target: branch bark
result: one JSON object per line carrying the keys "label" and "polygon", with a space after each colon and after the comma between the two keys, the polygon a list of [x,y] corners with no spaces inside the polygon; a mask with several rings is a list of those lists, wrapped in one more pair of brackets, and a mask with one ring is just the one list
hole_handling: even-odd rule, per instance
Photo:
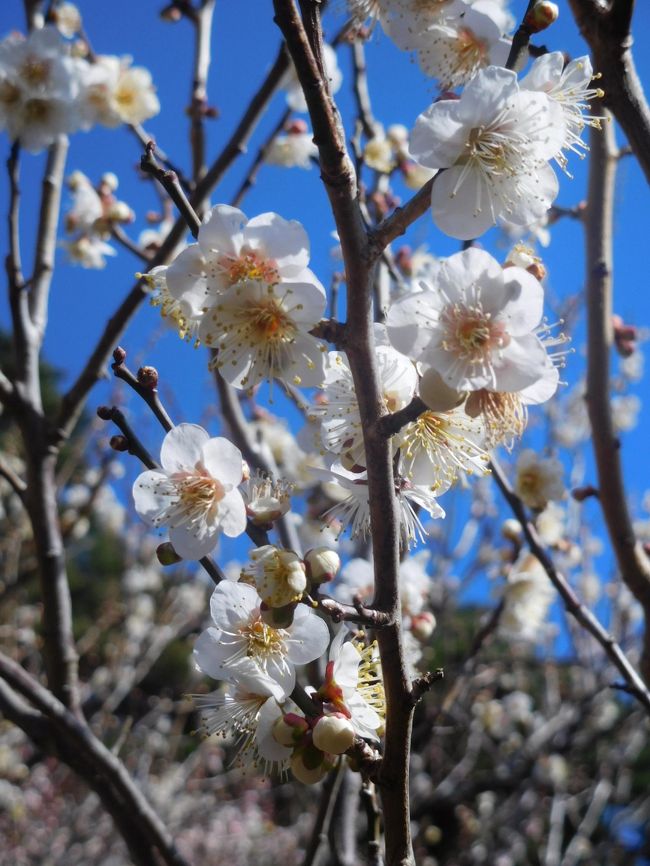
{"label": "branch bark", "polygon": [[385,752],[378,781],[385,815],[386,862],[391,866],[413,864],[410,828],[408,774],[413,707],[410,699],[411,685],[406,673],[401,638],[401,618],[398,585],[400,527],[390,447],[379,428],[379,420],[386,412],[381,395],[374,348],[372,298],[373,256],[358,200],[357,179],[345,145],[345,135],[320,62],[322,38],[318,2],[301,0],[302,20],[292,0],[274,0],[275,20],[283,33],[307,102],[319,156],[322,177],[340,238],[346,274],[348,319],[346,330],[355,337],[346,346],[361,415],[368,474],[369,499],[375,572],[375,596],[371,606],[387,614],[394,624],[378,631],[378,637],[387,702]]}
{"label": "branch bark", "polygon": [[569,0],[575,18],[582,35],[591,49],[595,71],[602,74],[602,87],[605,92],[604,105],[613,113],[624,132],[649,183],[650,181],[650,110],[636,71],[632,50],[633,39],[630,33],[630,26],[634,5],[633,0],[613,0],[608,8],[595,0]]}
{"label": "branch bark", "polygon": [[587,316],[588,336],[587,405],[592,431],[592,439],[598,475],[599,499],[622,578],[644,609],[646,625],[642,663],[642,669],[646,682],[650,682],[650,562],[635,534],[626,498],[620,454],[621,444],[613,423],[610,395],[610,362],[613,339],[613,271],[612,230],[617,154],[612,124],[604,121],[602,131],[594,130],[591,136],[591,149],[588,203],[585,218],[585,233],[587,273]]}

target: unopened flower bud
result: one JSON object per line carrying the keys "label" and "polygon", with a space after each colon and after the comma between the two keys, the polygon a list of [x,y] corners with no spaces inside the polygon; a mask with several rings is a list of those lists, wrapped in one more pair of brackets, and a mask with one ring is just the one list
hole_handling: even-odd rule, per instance
{"label": "unopened flower bud", "polygon": [[105,186],[113,193],[119,186],[119,181],[117,175],[112,172],[107,172],[102,175],[101,180],[101,184]]}
{"label": "unopened flower bud", "polygon": [[115,435],[110,438],[109,443],[110,447],[114,450],[120,452],[124,452],[128,451],[129,447],[129,443],[125,436],[121,435]]}
{"label": "unopened flower bud", "polygon": [[156,555],[160,564],[164,566],[168,566],[176,564],[183,559],[176,552],[171,542],[164,542],[159,545],[156,550]]}
{"label": "unopened flower bud", "polygon": [[522,532],[521,525],[518,520],[512,518],[504,520],[504,521],[501,527],[501,533],[504,538],[513,542],[519,542],[521,538]]}
{"label": "unopened flower bud", "polygon": [[326,755],[316,748],[312,746],[294,753],[291,759],[291,770],[296,779],[306,784],[315,784],[321,780],[333,766],[332,762],[328,760]]}
{"label": "unopened flower bud", "polygon": [[290,627],[293,621],[296,604],[290,604],[283,607],[270,607],[263,601],[260,607],[260,617],[265,624],[276,629],[285,629]]}
{"label": "unopened flower bud", "polygon": [[387,128],[386,136],[392,145],[397,148],[405,146],[408,144],[409,134],[408,128],[402,124],[393,124]]}
{"label": "unopened flower bud", "polygon": [[588,485],[572,489],[570,495],[575,501],[582,502],[591,497],[598,497],[599,493],[598,489],[591,485]]}
{"label": "unopened flower bud", "polygon": [[152,366],[144,366],[138,369],[137,376],[138,383],[143,387],[152,390],[156,389],[158,384],[158,371]]}
{"label": "unopened flower bud", "polygon": [[67,2],[59,4],[52,12],[52,16],[58,30],[67,38],[71,38],[82,29],[82,20],[81,15],[77,7],[73,3]]}
{"label": "unopened flower bud", "polygon": [[612,322],[615,347],[619,355],[626,358],[632,355],[636,348],[636,342],[638,335],[636,326],[626,324],[621,317],[616,314],[612,316]]}
{"label": "unopened flower bud", "polygon": [[133,222],[134,214],[130,207],[125,202],[119,201],[115,201],[110,206],[106,215],[106,218],[112,222],[125,223]]}
{"label": "unopened flower bud", "polygon": [[113,351],[113,360],[115,364],[119,365],[123,364],[126,359],[127,355],[126,350],[119,346]]}
{"label": "unopened flower bud", "polygon": [[171,23],[176,23],[182,19],[182,13],[178,7],[172,4],[170,4],[162,9],[159,13],[161,20]]}
{"label": "unopened flower bud", "polygon": [[541,261],[537,261],[526,268],[527,272],[534,276],[540,282],[544,280],[547,274],[546,268]]}
{"label": "unopened flower bud", "polygon": [[425,372],[420,381],[419,391],[422,400],[431,411],[438,412],[444,412],[449,411],[462,403],[465,397],[465,393],[449,387],[443,380],[438,372],[431,368]]}
{"label": "unopened flower bud", "polygon": [[411,630],[413,634],[419,641],[424,642],[428,640],[434,632],[436,625],[436,619],[433,613],[428,611],[424,611],[411,617]]}
{"label": "unopened flower bud", "polygon": [[304,120],[300,119],[295,119],[290,123],[286,125],[285,130],[288,134],[293,134],[293,135],[306,133],[308,130],[308,125]]}
{"label": "unopened flower bud", "polygon": [[97,408],[96,413],[98,417],[102,420],[107,421],[111,420],[112,416],[112,409],[108,406],[102,405]]}
{"label": "unopened flower bud", "polygon": [[531,33],[537,33],[543,31],[555,22],[559,16],[559,8],[557,4],[548,0],[539,0],[534,5],[524,20],[525,25]]}
{"label": "unopened flower bud", "polygon": [[355,734],[352,724],[343,714],[336,713],[329,715],[323,716],[317,721],[313,731],[313,744],[322,751],[337,755],[342,754],[353,745]]}
{"label": "unopened flower bud", "polygon": [[80,187],[86,180],[86,176],[80,170],[75,170],[67,177],[66,182],[69,188],[74,191]]}
{"label": "unopened flower bud", "polygon": [[293,747],[297,745],[305,734],[309,729],[309,725],[303,716],[293,713],[287,713],[277,719],[272,728],[272,735],[274,740],[285,747]]}
{"label": "unopened flower bud", "polygon": [[312,584],[320,584],[332,581],[339,572],[341,565],[340,557],[336,552],[325,546],[321,546],[308,551],[304,558],[308,578]]}

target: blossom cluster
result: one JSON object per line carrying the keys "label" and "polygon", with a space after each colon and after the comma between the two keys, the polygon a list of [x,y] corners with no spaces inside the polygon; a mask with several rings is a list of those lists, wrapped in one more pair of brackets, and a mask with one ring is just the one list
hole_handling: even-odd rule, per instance
{"label": "blossom cluster", "polygon": [[145,68],[131,66],[131,58],[103,55],[87,58],[74,49],[82,44],[65,42],[57,26],[48,25],[32,30],[27,37],[14,32],[0,43],[0,129],[6,129],[10,139],[34,154],[52,144],[59,135],[67,134],[99,124],[112,128],[124,123],[137,124],[157,114],[160,108],[150,74]]}

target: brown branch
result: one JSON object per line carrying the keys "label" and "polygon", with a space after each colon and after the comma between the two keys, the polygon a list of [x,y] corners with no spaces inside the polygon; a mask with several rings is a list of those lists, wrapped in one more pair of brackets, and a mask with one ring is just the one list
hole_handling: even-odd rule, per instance
{"label": "brown branch", "polygon": [[183,189],[175,172],[162,168],[157,162],[154,155],[155,145],[153,141],[149,141],[146,146],[145,154],[141,157],[140,166],[141,171],[154,177],[164,188],[176,206],[187,225],[194,238],[198,237],[201,221],[194,210]]}
{"label": "brown branch", "polygon": [[403,866],[413,862],[410,831],[408,773],[413,708],[410,702],[411,685],[406,673],[401,636],[401,620],[398,584],[400,527],[389,444],[379,431],[377,421],[385,413],[375,359],[372,305],[373,260],[368,241],[368,236],[358,201],[357,179],[345,145],[345,135],[320,62],[322,35],[320,28],[318,4],[312,0],[301,0],[305,13],[303,23],[292,0],[274,0],[275,20],[284,35],[308,106],[323,179],[341,242],[347,282],[347,332],[354,337],[346,345],[360,410],[368,472],[369,499],[375,573],[375,597],[371,606],[391,616],[394,625],[377,631],[387,700],[385,752],[380,771],[379,782],[386,821],[386,859],[389,866]]}
{"label": "brown branch", "polygon": [[9,466],[0,455],[0,476],[4,478],[10,485],[19,498],[24,502],[25,498],[25,493],[27,486],[24,480],[18,476],[10,466]]}
{"label": "brown branch", "polygon": [[[192,87],[189,113],[191,121],[190,126],[190,141],[192,157],[192,178],[195,185],[205,175],[205,131],[204,126],[207,104],[207,85],[211,56],[211,30],[215,4],[215,0],[204,0],[198,9],[193,9],[194,14],[192,18],[195,31],[195,45]],[[201,213],[203,208],[200,202],[197,206]]]}
{"label": "brown branch", "polygon": [[111,226],[111,236],[123,247],[139,259],[148,264],[151,260],[151,255],[131,239],[118,224],[113,223]]}
{"label": "brown branch", "polygon": [[594,130],[591,140],[590,174],[585,227],[587,274],[587,314],[588,336],[587,399],[598,478],[599,499],[622,578],[644,609],[646,624],[642,668],[646,682],[650,680],[650,562],[635,534],[627,503],[620,454],[620,444],[612,417],[610,395],[610,369],[613,338],[612,318],[613,312],[613,275],[612,228],[617,157],[612,123],[607,123],[605,116],[602,131]]}
{"label": "brown branch", "polygon": [[608,8],[595,0],[570,0],[570,5],[582,35],[591,49],[595,70],[603,75],[601,84],[605,93],[604,104],[613,113],[624,132],[649,183],[650,181],[650,110],[637,74],[631,49],[632,39],[629,29],[634,5],[633,0],[614,0]]}
{"label": "brown branch", "polygon": [[528,47],[532,31],[528,22],[528,18],[537,0],[529,0],[528,4],[517,30],[514,35],[512,42],[511,47],[506,63],[506,69],[519,70],[524,63],[528,56]]}
{"label": "brown branch", "polygon": [[135,392],[148,406],[164,430],[168,432],[175,426],[162,402],[157,388],[141,384],[139,380],[124,363],[126,352],[119,346],[113,353],[114,361],[111,366],[115,376],[123,381],[132,388]]}
{"label": "brown branch", "polygon": [[334,811],[334,808],[344,775],[347,770],[344,760],[339,760],[338,766],[330,772],[322,788],[319,806],[303,861],[301,866],[313,866],[316,862],[321,845],[326,844],[330,825]]}
{"label": "brown branch", "polygon": [[39,214],[39,221],[29,299],[30,315],[38,336],[39,348],[44,335],[47,322],[49,293],[54,266],[62,186],[69,140],[61,135],[49,149],[42,187],[42,196]]}
{"label": "brown branch", "polygon": [[427,411],[427,405],[418,397],[414,397],[408,405],[394,413],[385,415],[378,421],[378,428],[381,435],[389,438],[397,433],[406,425],[413,422],[425,412]]}
{"label": "brown branch", "polygon": [[535,527],[529,519],[522,502],[512,489],[499,465],[492,459],[490,466],[492,474],[504,497],[521,525],[523,533],[531,553],[538,559],[563,601],[566,609],[588,633],[592,635],[601,646],[612,663],[623,677],[633,695],[643,706],[646,711],[650,713],[650,693],[642,679],[612,635],[607,632],[591,611],[582,604],[564,576],[558,571],[543,545]]}
{"label": "brown branch", "polygon": [[412,223],[425,214],[431,208],[431,197],[434,177],[427,182],[404,206],[398,208],[370,232],[370,255],[373,260],[377,260],[390,243],[405,233]]}

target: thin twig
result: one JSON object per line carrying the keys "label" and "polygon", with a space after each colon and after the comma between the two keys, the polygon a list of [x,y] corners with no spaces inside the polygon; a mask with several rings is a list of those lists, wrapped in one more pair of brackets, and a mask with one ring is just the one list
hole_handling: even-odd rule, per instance
{"label": "thin twig", "polygon": [[157,162],[154,155],[155,145],[153,141],[149,141],[146,146],[145,153],[141,158],[140,168],[144,173],[152,176],[162,185],[173,201],[194,237],[198,237],[198,233],[201,226],[201,221],[192,206],[183,189],[175,172],[162,168]]}
{"label": "thin twig", "polygon": [[565,578],[557,569],[544,547],[535,527],[529,519],[522,502],[511,487],[500,467],[493,458],[490,464],[492,474],[504,497],[521,525],[524,536],[531,552],[539,561],[564,602],[565,608],[578,622],[581,626],[591,634],[602,647],[609,659],[621,674],[630,688],[630,692],[642,704],[646,711],[650,714],[650,693],[642,679],[612,635],[607,632],[589,609],[582,604]]}

